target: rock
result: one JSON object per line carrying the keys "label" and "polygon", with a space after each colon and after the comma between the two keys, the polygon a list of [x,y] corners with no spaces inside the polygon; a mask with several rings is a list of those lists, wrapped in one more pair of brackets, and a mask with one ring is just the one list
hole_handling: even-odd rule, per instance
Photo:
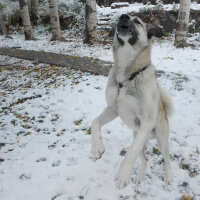
{"label": "rock", "polygon": [[127,2],[122,2],[120,3],[114,3],[111,5],[111,9],[116,9],[124,7],[129,7],[129,3]]}

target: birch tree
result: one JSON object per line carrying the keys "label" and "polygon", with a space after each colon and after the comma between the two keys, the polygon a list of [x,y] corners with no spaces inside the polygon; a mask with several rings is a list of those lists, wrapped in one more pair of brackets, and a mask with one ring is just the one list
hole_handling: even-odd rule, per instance
{"label": "birch tree", "polygon": [[49,5],[50,19],[51,24],[52,28],[52,40],[61,40],[62,38],[61,30],[60,28],[60,24],[58,12],[57,0],[48,0]]}
{"label": "birch tree", "polygon": [[34,39],[33,37],[33,33],[31,24],[30,19],[28,7],[27,0],[19,0],[20,7],[20,11],[23,24],[25,37],[26,40],[30,40]]}
{"label": "birch tree", "polygon": [[8,36],[6,27],[3,17],[3,6],[2,8],[0,3],[0,30],[2,33],[2,34],[7,36],[7,34]]}
{"label": "birch tree", "polygon": [[97,25],[96,20],[96,0],[86,0],[86,23],[85,38],[85,42],[91,44],[92,44],[96,43],[97,37],[97,33],[96,29]]}
{"label": "birch tree", "polygon": [[30,7],[29,5],[30,10],[29,8],[30,12],[30,16],[31,20],[34,25],[37,25],[38,15],[39,0],[29,0],[29,3]]}
{"label": "birch tree", "polygon": [[177,27],[175,36],[175,40],[174,45],[177,47],[183,47],[187,46],[187,42],[186,41],[187,37],[188,25],[189,21],[190,9],[191,0],[180,0],[180,5],[178,17],[177,23]]}

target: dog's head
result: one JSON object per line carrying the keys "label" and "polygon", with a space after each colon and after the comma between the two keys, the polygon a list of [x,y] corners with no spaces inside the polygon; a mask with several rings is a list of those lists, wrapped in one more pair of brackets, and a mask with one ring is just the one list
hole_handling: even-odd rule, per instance
{"label": "dog's head", "polygon": [[118,22],[115,35],[115,39],[120,43],[118,44],[123,46],[125,42],[129,42],[128,43],[133,46],[138,43],[141,45],[139,46],[148,46],[149,42],[149,38],[150,40],[152,36],[158,37],[162,37],[164,35],[162,30],[158,25],[154,24],[147,24],[140,19],[139,17],[135,16],[130,16],[126,14],[122,14],[119,19]]}

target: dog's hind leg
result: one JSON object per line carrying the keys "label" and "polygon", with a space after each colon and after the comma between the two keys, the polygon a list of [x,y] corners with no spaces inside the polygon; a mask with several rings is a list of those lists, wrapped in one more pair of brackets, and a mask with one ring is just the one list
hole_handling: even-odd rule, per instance
{"label": "dog's hind leg", "polygon": [[93,121],[91,126],[92,140],[92,154],[93,160],[97,160],[97,159],[101,158],[102,154],[104,153],[104,149],[103,142],[101,134],[101,127],[111,121],[115,119],[118,115],[118,114],[113,108],[108,106],[109,107],[106,107],[104,111]]}
{"label": "dog's hind leg", "polygon": [[118,189],[122,189],[128,185],[130,181],[132,169],[135,161],[137,157],[138,156],[140,155],[145,145],[149,135],[149,130],[152,129],[154,122],[151,120],[144,120],[132,144],[128,150],[126,154],[125,158],[122,163],[115,177],[115,180],[116,186]]}
{"label": "dog's hind leg", "polygon": [[147,161],[146,156],[144,150],[145,152],[145,146],[139,155],[139,157],[141,161],[141,167],[136,178],[134,182],[137,184],[140,184],[144,177],[147,165]]}
{"label": "dog's hind leg", "polygon": [[[141,167],[135,180],[133,181],[137,184],[140,184],[142,180],[144,177],[147,165],[147,161],[145,153],[146,145],[147,144],[145,144],[140,154],[139,153],[139,157],[141,161]],[[134,137],[136,137],[137,131],[134,131]]]}
{"label": "dog's hind leg", "polygon": [[162,155],[163,155],[165,164],[166,177],[166,181],[169,185],[171,182],[171,174],[170,165],[169,142],[168,144],[169,133],[168,120],[165,118],[160,120],[159,125],[157,125],[156,132],[156,139],[160,150]]}

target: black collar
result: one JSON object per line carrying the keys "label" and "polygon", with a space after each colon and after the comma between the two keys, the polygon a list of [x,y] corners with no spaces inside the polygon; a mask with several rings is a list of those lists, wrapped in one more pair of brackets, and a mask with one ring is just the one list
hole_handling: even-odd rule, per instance
{"label": "black collar", "polygon": [[132,73],[130,77],[126,80],[122,82],[119,82],[119,88],[125,87],[123,85],[123,83],[128,80],[130,81],[134,79],[137,75],[147,69],[148,66],[146,66],[136,72]]}

